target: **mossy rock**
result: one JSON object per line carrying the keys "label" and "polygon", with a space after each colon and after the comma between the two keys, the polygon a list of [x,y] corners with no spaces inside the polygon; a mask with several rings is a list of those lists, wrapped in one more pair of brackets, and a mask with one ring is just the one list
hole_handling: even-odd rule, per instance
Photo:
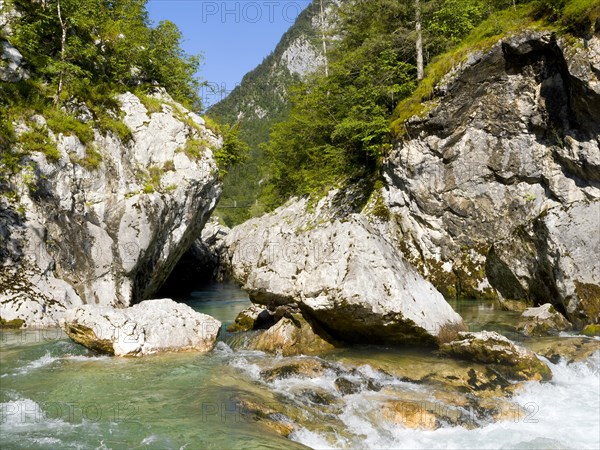
{"label": "mossy rock", "polygon": [[600,324],[589,324],[591,325],[587,325],[582,331],[582,334],[588,336],[592,337],[595,336],[600,336]]}
{"label": "mossy rock", "polygon": [[25,321],[21,319],[16,318],[18,319],[7,320],[3,319],[0,316],[0,329],[18,329],[22,328],[25,323]]}
{"label": "mossy rock", "polygon": [[299,360],[288,361],[278,364],[270,368],[262,370],[260,373],[261,378],[268,382],[292,377],[311,378],[321,377],[326,370],[334,370],[334,366],[322,360],[314,359],[307,359],[303,358]]}
{"label": "mossy rock", "polygon": [[531,351],[525,348],[518,346],[505,337],[495,332],[482,331],[477,333],[459,333],[458,339],[440,346],[441,353],[445,355],[487,364],[507,379],[521,381],[528,380],[547,381],[552,379],[551,369]]}
{"label": "mossy rock", "polygon": [[565,338],[554,337],[541,340],[536,340],[530,344],[532,350],[538,354],[545,357],[553,363],[556,364],[563,360],[567,361],[567,363],[579,362],[587,360],[595,353],[600,350],[600,342],[596,339],[584,337],[571,337]]}
{"label": "mossy rock", "polygon": [[527,336],[543,336],[557,334],[562,331],[568,331],[572,329],[571,323],[550,304],[547,303],[535,308],[528,308],[521,316],[517,325],[517,330]]}
{"label": "mossy rock", "polygon": [[65,328],[65,332],[73,341],[95,352],[102,354],[114,355],[113,341],[98,338],[93,329],[79,324],[68,324]]}
{"label": "mossy rock", "polygon": [[506,299],[498,297],[497,300],[498,304],[502,310],[507,311],[520,312],[524,312],[525,310],[533,305],[524,300],[518,300]]}
{"label": "mossy rock", "polygon": [[299,314],[294,314],[294,318],[285,317],[280,320],[273,326],[254,337],[249,341],[248,346],[251,349],[264,351],[270,353],[280,353],[284,356],[290,356],[304,354],[316,354],[329,351],[335,348],[331,340],[328,336],[322,337],[323,333],[317,334],[308,322]]}
{"label": "mossy rock", "polygon": [[275,323],[275,320],[272,313],[264,307],[259,305],[253,305],[248,308],[240,312],[236,318],[234,323],[227,328],[227,331],[232,332],[241,332],[262,329],[267,329]]}
{"label": "mossy rock", "polygon": [[595,284],[583,283],[575,280],[576,293],[579,298],[581,311],[585,316],[582,321],[583,325],[587,325],[597,323],[600,321],[600,286]]}
{"label": "mossy rock", "polygon": [[267,432],[271,432],[284,437],[288,437],[296,428],[295,424],[283,414],[267,405],[247,399],[241,399],[238,404],[242,415],[247,416],[255,422]]}

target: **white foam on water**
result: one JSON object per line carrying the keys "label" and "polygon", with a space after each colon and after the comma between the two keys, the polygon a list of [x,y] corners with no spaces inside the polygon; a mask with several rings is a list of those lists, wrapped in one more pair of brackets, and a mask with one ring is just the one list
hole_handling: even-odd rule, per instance
{"label": "white foam on water", "polygon": [[325,436],[319,433],[311,431],[305,428],[301,427],[292,432],[289,437],[292,440],[303,444],[314,449],[331,449],[342,448],[339,444],[335,446],[332,446]]}
{"label": "white foam on water", "polygon": [[60,357],[56,356],[52,356],[48,350],[43,356],[37,359],[18,369],[19,370],[11,375],[23,375],[27,374],[31,371],[37,369],[47,366],[60,359]]}
{"label": "white foam on water", "polygon": [[61,444],[62,440],[52,437],[43,437],[41,438],[35,438],[31,439],[32,442],[39,445],[54,445]]}
{"label": "white foam on water", "polygon": [[255,380],[259,380],[260,376],[261,368],[256,364],[250,362],[246,357],[242,356],[238,356],[233,359],[230,363],[231,366],[240,369],[248,375],[251,379]]}
{"label": "white foam on water", "polygon": [[489,424],[480,428],[468,429],[461,426],[447,426],[435,430],[413,429],[388,422],[375,412],[379,402],[368,395],[362,393],[345,397],[346,405],[339,419],[343,422],[348,439],[336,435],[299,428],[289,438],[315,449],[344,448],[385,449],[459,449],[466,448],[491,449],[600,449],[600,351],[593,356],[584,362],[567,365],[564,361],[558,364],[549,363],[553,373],[553,381],[545,383],[529,382],[512,399],[526,411],[526,415],[516,420],[508,420]]}
{"label": "white foam on water", "polygon": [[366,364],[358,367],[357,369],[365,378],[369,378],[379,383],[383,386],[401,387],[405,390],[420,392],[424,392],[428,390],[427,387],[411,382],[404,381],[391,375],[378,370],[373,369],[371,365]]}
{"label": "white foam on water", "polygon": [[112,448],[111,447],[107,447],[104,441],[101,441],[99,446],[94,449],[97,450],[112,450]]}
{"label": "white foam on water", "polygon": [[140,445],[147,445],[151,444],[160,440],[160,437],[156,435],[151,435],[147,437],[146,437],[141,441]]}
{"label": "white foam on water", "polygon": [[76,426],[58,418],[48,417],[41,405],[30,399],[18,399],[3,403],[0,403],[0,424],[2,424],[2,431],[0,435],[7,434],[14,432],[20,432],[23,430],[40,430],[44,429],[49,430],[66,427],[70,428]]}
{"label": "white foam on water", "polygon": [[229,355],[227,354],[233,354],[234,352],[230,346],[226,343],[222,341],[218,341],[214,349],[214,352],[217,353]]}
{"label": "white foam on water", "polygon": [[73,361],[99,361],[112,359],[108,356],[94,356],[65,354],[58,356],[53,356],[49,350],[44,355],[30,362],[11,373],[5,373],[0,376],[2,378],[12,376],[21,376],[30,374],[32,371],[49,366],[58,361],[64,361],[68,360]]}
{"label": "white foam on water", "polygon": [[110,356],[99,356],[77,355],[67,355],[60,358],[62,360],[79,361],[83,362],[96,361],[107,361],[109,360],[113,362],[114,358]]}
{"label": "white foam on water", "polygon": [[46,405],[49,409],[45,410],[44,405],[27,398],[17,398],[8,402],[0,403],[0,442],[2,442],[2,448],[47,448],[51,449],[68,448],[87,448],[82,444],[73,440],[76,436],[81,436],[82,432],[86,435],[97,434],[99,430],[98,423],[85,419],[80,422],[74,423],[68,421],[67,407],[53,402]]}

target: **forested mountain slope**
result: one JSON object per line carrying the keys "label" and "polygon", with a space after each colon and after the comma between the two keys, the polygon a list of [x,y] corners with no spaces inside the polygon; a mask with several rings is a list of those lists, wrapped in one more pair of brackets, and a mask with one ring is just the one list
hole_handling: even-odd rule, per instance
{"label": "forested mountain slope", "polygon": [[[290,106],[289,101],[290,89],[311,74],[324,71],[325,61],[324,50],[335,40],[333,23],[336,19],[336,11],[339,0],[316,0],[311,3],[299,16],[274,49],[255,69],[245,75],[240,84],[225,98],[208,109],[207,114],[218,121],[239,127],[239,136],[250,145],[250,152],[246,161],[231,170],[230,176],[224,181],[224,189],[222,199],[217,214],[230,225],[239,223],[252,215],[260,213],[264,208],[255,204],[260,187],[259,182],[265,175],[265,158],[260,145],[267,141],[272,126],[288,118]],[[235,204],[240,209],[228,209]]]}

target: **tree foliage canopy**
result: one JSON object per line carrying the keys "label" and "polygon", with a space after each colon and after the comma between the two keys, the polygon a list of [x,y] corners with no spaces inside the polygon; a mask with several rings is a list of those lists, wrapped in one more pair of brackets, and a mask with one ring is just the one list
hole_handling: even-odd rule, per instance
{"label": "tree foliage canopy", "polygon": [[[152,83],[165,87],[175,99],[191,106],[199,108],[198,81],[195,77],[200,61],[199,57],[186,55],[181,46],[182,34],[172,22],[164,21],[152,28],[146,9],[146,0],[45,0],[38,2],[27,0],[12,0],[16,9],[22,15],[14,23],[14,33],[10,39],[23,55],[33,76],[56,90],[60,81],[64,82],[64,90],[61,94],[63,100],[74,94],[84,101],[89,90],[101,84],[109,85],[116,90]],[[65,33],[64,43],[62,39],[63,29]]]}
{"label": "tree foliage canopy", "polygon": [[[266,149],[269,179],[264,185],[263,200],[269,207],[276,207],[292,195],[322,194],[332,187],[338,187],[360,179],[374,180],[378,177],[382,159],[390,149],[395,138],[390,126],[396,106],[410,104],[415,90],[432,91],[432,76],[418,83],[416,69],[415,0],[349,0],[342,4],[336,33],[339,38],[329,55],[329,76],[320,74],[297,86],[290,99],[292,107],[288,119],[274,126]],[[452,51],[477,44],[474,40],[502,36],[505,24],[513,24],[512,18],[527,15],[518,22],[525,25],[541,18],[551,27],[565,32],[578,33],[593,26],[600,15],[599,0],[420,0],[425,63],[436,62],[436,57],[452,60]]]}

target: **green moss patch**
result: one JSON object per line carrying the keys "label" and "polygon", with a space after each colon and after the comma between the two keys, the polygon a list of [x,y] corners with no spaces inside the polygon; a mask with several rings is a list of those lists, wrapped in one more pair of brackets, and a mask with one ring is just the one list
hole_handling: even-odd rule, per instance
{"label": "green moss patch", "polygon": [[31,130],[24,133],[18,137],[18,141],[21,145],[23,150],[26,154],[38,152],[43,153],[50,162],[57,162],[61,156],[60,152],[53,141],[50,138],[47,131],[44,127],[34,126]]}
{"label": "green moss patch", "polygon": [[25,323],[25,321],[21,319],[16,319],[8,320],[8,321],[0,317],[0,329],[20,329]]}
{"label": "green moss patch", "polygon": [[589,324],[591,325],[587,325],[582,331],[582,334],[588,336],[592,337],[595,336],[600,336],[600,324]]}
{"label": "green moss patch", "polygon": [[595,284],[583,283],[578,281],[574,281],[576,293],[580,300],[581,308],[589,321],[596,323],[600,322],[600,286]]}

